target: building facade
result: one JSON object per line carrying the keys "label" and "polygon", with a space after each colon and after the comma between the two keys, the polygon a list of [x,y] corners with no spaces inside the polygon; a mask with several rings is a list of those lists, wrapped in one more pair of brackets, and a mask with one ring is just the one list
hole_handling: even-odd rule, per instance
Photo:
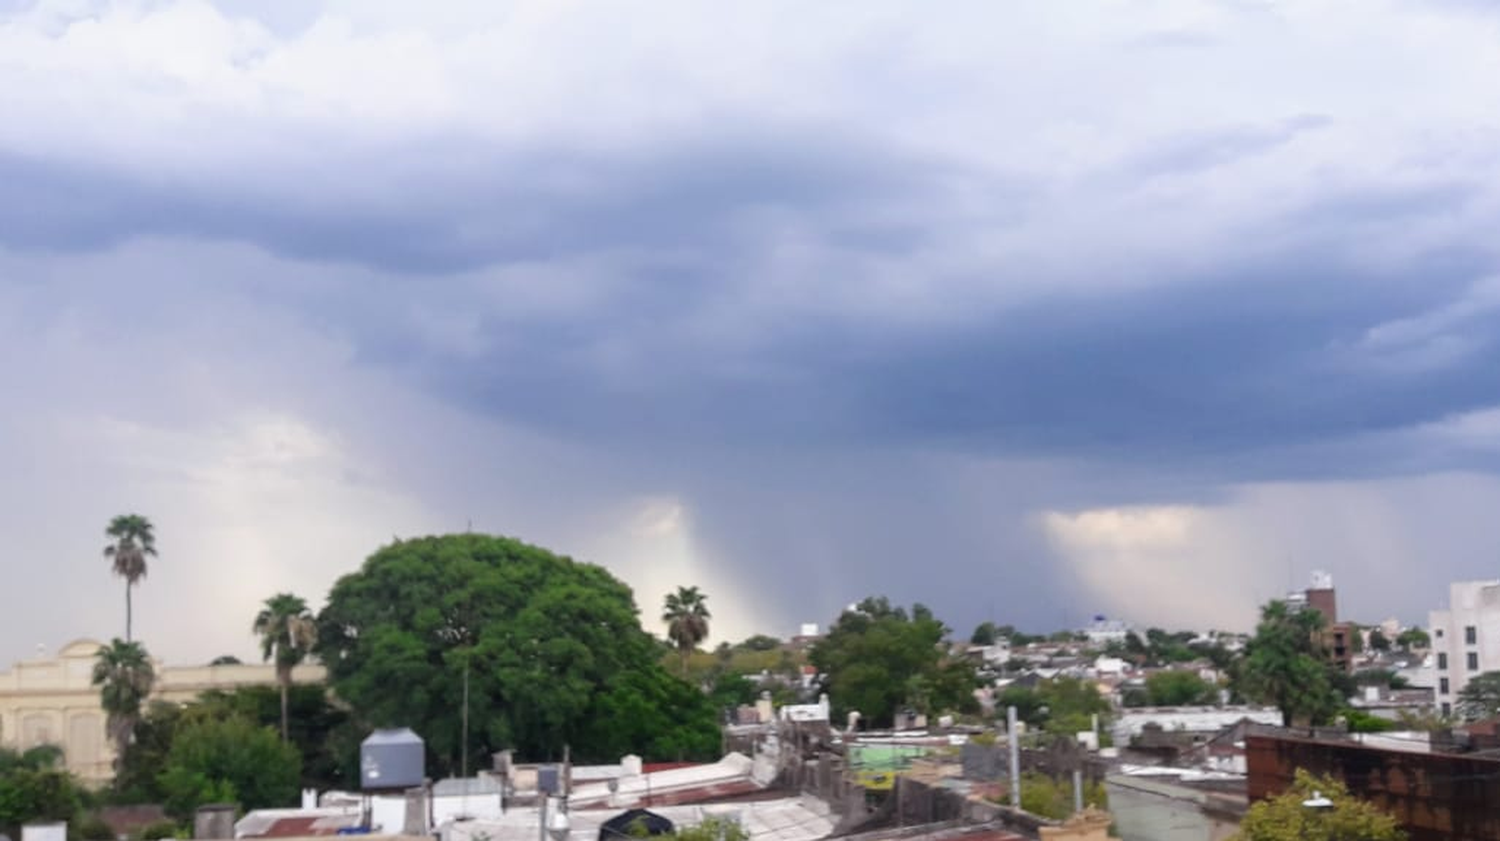
{"label": "building facade", "polygon": [[1437,705],[1442,715],[1450,715],[1457,708],[1457,697],[1471,678],[1484,672],[1500,670],[1500,581],[1471,581],[1451,583],[1447,610],[1430,611],[1429,623]]}
{"label": "building facade", "polygon": [[[63,647],[54,658],[39,657],[17,663],[8,671],[0,673],[0,746],[21,751],[47,743],[62,747],[68,769],[86,783],[97,785],[110,781],[115,753],[106,732],[106,717],[101,706],[99,688],[92,684],[92,671],[101,643],[91,640],[78,640]],[[275,684],[275,668],[268,664],[177,667],[156,663],[156,684],[150,699],[179,703],[195,700],[203,691]],[[320,683],[326,678],[322,666],[310,665],[294,669],[293,680],[298,683]]]}

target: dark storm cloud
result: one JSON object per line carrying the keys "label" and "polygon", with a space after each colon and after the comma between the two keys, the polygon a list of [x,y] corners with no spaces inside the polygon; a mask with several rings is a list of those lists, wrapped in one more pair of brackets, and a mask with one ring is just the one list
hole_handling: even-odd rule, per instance
{"label": "dark storm cloud", "polygon": [[[909,247],[923,236],[916,225],[861,224],[850,210],[865,202],[922,201],[924,189],[899,156],[849,142],[833,145],[812,138],[762,137],[747,133],[698,139],[646,153],[604,153],[585,149],[505,150],[449,142],[364,153],[360,158],[249,172],[224,172],[211,181],[176,172],[124,175],[110,169],[0,153],[0,183],[6,184],[7,200],[0,208],[0,245],[63,251],[104,248],[140,236],[241,240],[284,257],[349,263],[406,274],[446,273],[501,263],[620,248],[722,250],[734,255],[745,215],[784,209],[839,217],[828,233],[835,242],[876,250]],[[305,183],[339,185],[306,193]]]}
{"label": "dark storm cloud", "polygon": [[[1061,295],[991,315],[959,330],[897,331],[831,321],[781,329],[754,360],[776,375],[741,378],[722,374],[742,362],[647,329],[626,338],[642,356],[634,382],[615,388],[573,352],[610,324],[581,325],[571,334],[529,333],[522,355],[427,371],[451,396],[480,408],[594,439],[614,436],[708,443],[723,435],[747,443],[824,446],[837,441],[932,446],[996,455],[1026,454],[1221,466],[1245,479],[1309,473],[1342,475],[1371,468],[1367,460],[1338,464],[1341,441],[1388,433],[1496,404],[1500,392],[1490,374],[1500,363],[1500,313],[1481,314],[1462,328],[1475,341],[1466,355],[1436,369],[1392,372],[1359,346],[1362,335],[1377,325],[1418,314],[1461,294],[1482,266],[1434,259],[1412,266],[1402,278],[1372,277],[1331,258],[1307,256],[1244,267],[1233,273],[1142,293],[1079,300]],[[680,281],[634,306],[659,312]],[[1279,452],[1287,459],[1248,465],[1245,457]],[[692,318],[690,299],[664,323]],[[1308,450],[1330,447],[1330,456],[1309,463]]]}
{"label": "dark storm cloud", "polygon": [[[13,246],[59,250],[94,249],[142,235],[243,240],[282,256],[358,264],[396,276],[301,302],[355,338],[358,360],[399,369],[447,399],[494,416],[590,442],[629,440],[648,447],[822,447],[848,443],[933,447],[1002,457],[1026,454],[1189,465],[1239,479],[1370,470],[1368,457],[1348,458],[1349,439],[1381,435],[1500,403],[1487,372],[1499,362],[1493,313],[1464,323],[1465,354],[1440,367],[1393,371],[1359,341],[1366,330],[1444,306],[1493,265],[1459,243],[1390,272],[1359,267],[1345,240],[1372,224],[1397,224],[1464,203],[1472,187],[1447,183],[1320,194],[1257,231],[1278,249],[1257,257],[1253,240],[1213,269],[1139,289],[1032,295],[1016,303],[977,297],[965,319],[892,324],[827,309],[794,315],[746,299],[764,268],[758,257],[777,245],[766,213],[780,213],[835,257],[819,268],[847,283],[850,305],[857,305],[866,257],[909,256],[942,236],[944,189],[958,174],[871,149],[773,137],[727,136],[648,154],[603,154],[564,150],[507,155],[470,148],[411,158],[342,193],[299,202],[295,190],[230,192],[7,157],[0,166],[12,198],[0,212],[0,239]],[[403,278],[530,260],[555,260],[620,250],[644,256],[591,282],[616,288],[597,305],[537,318],[517,318],[469,284]],[[1132,170],[1139,177],[1230,162],[1322,123],[1301,117],[1263,131],[1186,138]],[[486,351],[455,357],[405,320],[417,299],[469,316]],[[1022,219],[1035,188],[978,176],[1001,209],[977,225]],[[701,328],[710,312],[738,311],[748,339],[722,344]],[[870,206],[903,206],[906,212],[871,217]],[[791,277],[811,290],[830,278]],[[953,281],[936,277],[934,295]]]}

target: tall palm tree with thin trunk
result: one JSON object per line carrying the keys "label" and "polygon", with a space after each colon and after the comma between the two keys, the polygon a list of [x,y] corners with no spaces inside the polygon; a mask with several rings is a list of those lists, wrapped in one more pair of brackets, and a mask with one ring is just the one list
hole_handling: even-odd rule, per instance
{"label": "tall palm tree with thin trunk", "polygon": [[274,659],[278,684],[280,689],[281,717],[281,732],[283,743],[289,740],[288,696],[293,668],[305,660],[316,640],[315,620],[304,599],[289,593],[279,593],[266,600],[263,608],[254,620],[253,631],[261,637],[263,660]]}
{"label": "tall palm tree with thin trunk", "polygon": [[669,593],[665,599],[662,621],[667,624],[669,638],[677,647],[681,660],[683,673],[686,677],[688,656],[708,634],[708,620],[712,617],[706,606],[706,596],[695,587],[679,587],[675,593]]}
{"label": "tall palm tree with thin trunk", "polygon": [[154,666],[146,649],[139,643],[115,638],[110,645],[102,647],[98,651],[92,673],[92,684],[101,687],[101,704],[107,716],[106,728],[116,747],[115,768],[119,769],[135,725],[140,716],[142,703],[150,694],[155,682]]}
{"label": "tall palm tree with thin trunk", "polygon": [[104,556],[112,560],[113,572],[126,580],[126,642],[132,641],[132,608],[131,595],[133,586],[147,574],[147,557],[155,557],[157,553],[154,542],[153,526],[147,518],[138,514],[127,514],[114,517],[106,529],[106,535],[115,541],[104,548]]}

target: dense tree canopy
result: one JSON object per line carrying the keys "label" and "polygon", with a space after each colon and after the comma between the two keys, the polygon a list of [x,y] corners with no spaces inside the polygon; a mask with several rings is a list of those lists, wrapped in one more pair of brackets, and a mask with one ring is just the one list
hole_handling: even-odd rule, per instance
{"label": "dense tree canopy", "polygon": [[159,781],[168,813],[179,819],[189,818],[197,807],[209,802],[232,802],[246,810],[276,806],[296,806],[299,791],[300,757],[296,748],[282,742],[273,728],[258,726],[239,716],[219,717],[206,708],[190,711],[177,728]]}
{"label": "dense tree canopy", "polygon": [[[237,718],[258,729],[278,727],[280,719],[280,692],[272,686],[249,686],[230,691],[209,691],[187,706],[161,701],[152,702],[138,721],[115,780],[112,799],[120,803],[161,803],[168,797],[162,781],[177,736],[199,721]],[[369,728],[350,718],[348,712],[331,702],[323,686],[293,685],[289,692],[290,722],[290,743],[301,755],[301,787],[353,790],[359,787],[358,747]]]}
{"label": "dense tree canopy", "polygon": [[[1232,841],[1342,841],[1349,838],[1364,841],[1403,841],[1407,836],[1392,817],[1350,794],[1342,782],[1329,777],[1318,777],[1298,768],[1293,786],[1282,795],[1253,804]],[[1307,805],[1316,798],[1326,800],[1329,805],[1322,807]]]}
{"label": "dense tree canopy", "polygon": [[[527,758],[560,758],[566,744],[580,761],[614,760],[627,750],[653,758],[700,757],[717,751],[714,711],[701,693],[688,691],[658,664],[658,644],[642,629],[630,589],[600,567],[577,562],[510,538],[464,534],[395,542],[373,554],[359,571],[338,580],[318,621],[319,651],[337,695],[372,726],[409,726],[425,739],[439,774],[457,767],[460,754],[463,672],[469,667],[472,717],[468,746],[471,756],[511,747]],[[620,717],[618,711],[656,703],[658,715],[647,720],[671,732],[647,732],[640,720]]]}
{"label": "dense tree canopy", "polygon": [[0,747],[0,832],[19,839],[22,825],[36,821],[72,820],[80,804],[80,789],[73,778],[62,767],[62,753],[56,746],[44,745],[22,752]]}
{"label": "dense tree canopy", "polygon": [[1184,670],[1166,670],[1153,673],[1146,678],[1145,687],[1150,706],[1212,705],[1218,701],[1218,686],[1205,680],[1194,671]]}
{"label": "dense tree canopy", "polygon": [[827,636],[814,646],[809,657],[823,677],[836,712],[859,711],[872,726],[890,726],[899,707],[910,706],[924,713],[971,709],[976,705],[972,693],[977,681],[969,664],[945,659],[941,645],[947,630],[924,605],[914,605],[911,614],[881,598],[869,598],[843,614]]}
{"label": "dense tree canopy", "polygon": [[1274,704],[1281,712],[1285,726],[1295,723],[1324,724],[1331,720],[1342,706],[1346,695],[1340,691],[1346,683],[1352,689],[1352,682],[1347,675],[1336,675],[1320,644],[1320,633],[1324,626],[1323,616],[1315,610],[1293,610],[1284,601],[1272,601],[1265,606],[1255,635],[1247,646],[1247,653],[1239,674],[1240,689],[1245,696],[1258,702]]}

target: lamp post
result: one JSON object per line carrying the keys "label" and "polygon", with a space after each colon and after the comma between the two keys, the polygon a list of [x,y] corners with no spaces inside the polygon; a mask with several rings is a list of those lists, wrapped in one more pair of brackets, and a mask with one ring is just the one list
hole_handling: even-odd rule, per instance
{"label": "lamp post", "polygon": [[1302,801],[1302,806],[1316,817],[1312,819],[1320,825],[1326,816],[1334,807],[1334,802],[1315,789],[1311,797]]}

